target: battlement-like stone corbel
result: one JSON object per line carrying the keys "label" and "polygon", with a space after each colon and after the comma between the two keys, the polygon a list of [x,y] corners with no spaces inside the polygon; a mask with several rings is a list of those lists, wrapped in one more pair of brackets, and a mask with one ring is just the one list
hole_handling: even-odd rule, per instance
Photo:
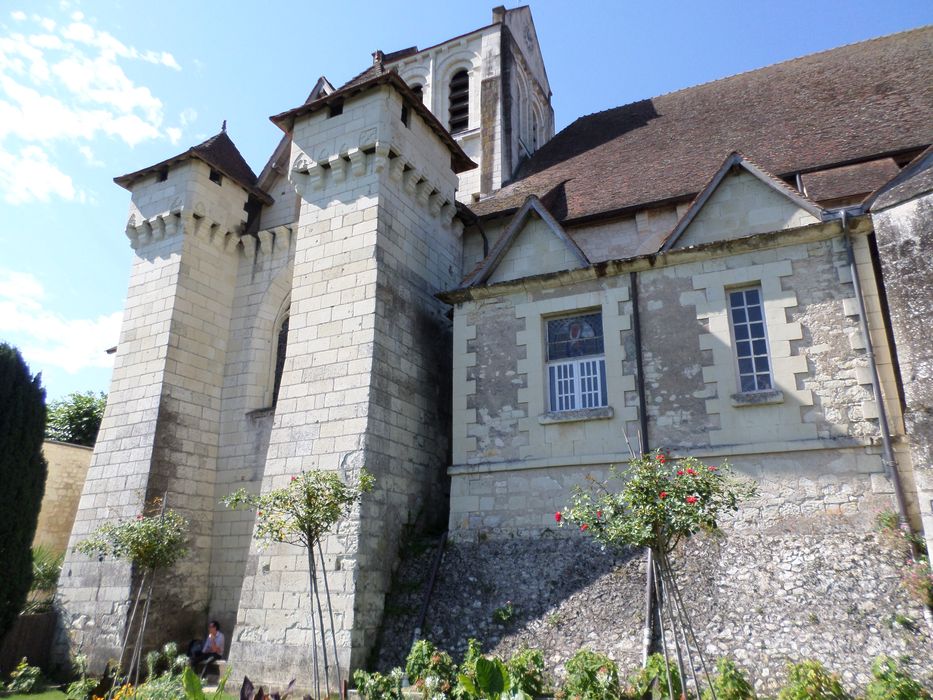
{"label": "battlement-like stone corbel", "polygon": [[[376,142],[374,149],[374,170],[376,173],[380,173],[390,166],[393,161],[391,158],[391,150],[388,143],[380,142]],[[393,160],[399,160],[397,158]]]}
{"label": "battlement-like stone corbel", "polygon": [[335,182],[341,182],[345,180],[348,173],[348,162],[341,153],[330,157],[328,160],[331,176]]}
{"label": "battlement-like stone corbel", "polygon": [[408,163],[402,156],[397,156],[391,160],[389,172],[390,179],[396,182],[401,182],[405,171],[405,168]]}
{"label": "battlement-like stone corbel", "polygon": [[264,255],[271,255],[273,251],[274,241],[274,233],[269,229],[260,231],[257,233],[259,244],[259,250],[258,252]]}
{"label": "battlement-like stone corbel", "polygon": [[424,178],[418,183],[416,197],[417,200],[420,205],[427,207],[431,196],[434,190],[433,184]]}
{"label": "battlement-like stone corbel", "polygon": [[353,148],[348,151],[348,156],[350,161],[350,165],[353,175],[358,177],[364,175],[366,172],[366,157],[364,152],[358,148]]}
{"label": "battlement-like stone corbel", "polygon": [[405,171],[403,179],[404,187],[405,191],[411,196],[415,196],[416,194],[418,184],[421,180],[421,175],[416,169],[412,168]]}

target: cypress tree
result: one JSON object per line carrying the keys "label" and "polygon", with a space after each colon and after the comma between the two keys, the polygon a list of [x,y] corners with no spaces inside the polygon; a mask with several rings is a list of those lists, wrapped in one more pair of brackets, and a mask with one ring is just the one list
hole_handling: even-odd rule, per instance
{"label": "cypress tree", "polygon": [[8,344],[0,343],[0,558],[4,571],[0,579],[0,640],[5,635],[25,603],[32,579],[31,547],[36,528],[47,475],[47,464],[41,452],[46,420],[45,391],[41,384],[41,374],[33,377],[18,350]]}

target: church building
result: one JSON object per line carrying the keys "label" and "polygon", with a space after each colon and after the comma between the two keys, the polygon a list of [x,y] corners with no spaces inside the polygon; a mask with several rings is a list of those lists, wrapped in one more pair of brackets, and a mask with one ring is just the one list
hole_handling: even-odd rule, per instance
{"label": "church building", "polygon": [[[133,517],[157,496],[191,521],[190,554],[157,583],[158,640],[188,640],[216,618],[227,632],[235,674],[278,685],[292,677],[308,687],[310,652],[306,561],[299,550],[284,545],[260,550],[251,513],[225,509],[220,499],[242,486],[256,493],[284,485],[301,470],[328,469],[350,478],[364,467],[375,476],[375,488],[327,540],[324,549],[343,675],[373,658],[403,537],[414,528],[447,528],[450,547],[575,535],[555,531],[553,514],[568,502],[573,487],[627,460],[630,448],[732,462],[760,491],[727,528],[730,538],[758,537],[760,562],[744,556],[734,566],[777,571],[801,552],[843,547],[850,565],[818,572],[856,595],[860,581],[884,591],[880,608],[905,606],[896,571],[871,535],[879,512],[891,511],[933,547],[933,355],[925,338],[933,302],[933,26],[830,50],[578,118],[555,135],[550,85],[529,7],[493,8],[490,24],[434,46],[373,53],[371,65],[341,87],[321,76],[304,103],[270,118],[284,134],[257,177],[225,130],[173,157],[114,179],[131,194],[126,236],[135,253],[106,413],[84,487],[60,584],[59,658],[81,650],[97,669],[119,652],[140,575],[120,562],[90,560],[72,548],[104,521]],[[836,621],[849,635],[849,662],[818,640],[800,653],[868,668],[870,620]],[[781,667],[785,659],[763,648],[764,626],[741,640],[710,631],[710,644],[724,654],[749,644],[754,665]],[[929,666],[929,631],[897,648]],[[736,620],[754,613],[733,599]]]}

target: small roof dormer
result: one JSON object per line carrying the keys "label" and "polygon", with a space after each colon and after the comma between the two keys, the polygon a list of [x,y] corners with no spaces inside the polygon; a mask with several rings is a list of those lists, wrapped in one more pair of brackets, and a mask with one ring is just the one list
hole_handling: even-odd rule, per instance
{"label": "small roof dormer", "polygon": [[225,126],[219,133],[175,156],[137,171],[114,178],[114,182],[129,191],[134,185],[144,178],[169,168],[173,165],[191,159],[200,160],[240,186],[250,194],[266,204],[273,204],[273,198],[258,186],[258,179],[228,135]]}

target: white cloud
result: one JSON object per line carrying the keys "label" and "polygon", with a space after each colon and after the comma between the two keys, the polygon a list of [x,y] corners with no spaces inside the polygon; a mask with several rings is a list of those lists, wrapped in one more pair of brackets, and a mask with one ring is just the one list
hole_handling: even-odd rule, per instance
{"label": "white cloud", "polygon": [[182,127],[187,126],[188,124],[192,123],[197,119],[198,115],[197,111],[195,109],[188,107],[182,111],[179,115],[179,120]]}
{"label": "white cloud", "polygon": [[88,163],[95,163],[90,146],[98,136],[115,137],[132,146],[148,140],[165,139],[174,144],[180,140],[183,131],[177,126],[163,126],[163,103],[147,86],[138,84],[125,71],[125,62],[142,61],[173,70],[181,70],[173,55],[165,51],[141,50],[126,44],[108,32],[99,29],[79,11],[70,12],[70,18],[60,23],[51,18],[14,11],[10,16],[22,23],[19,30],[0,37],[0,166],[28,167],[30,176],[42,176],[43,182],[28,184],[25,171],[0,172],[0,198],[10,203],[48,200],[52,197],[75,201],[85,196],[75,188],[71,177],[51,161],[48,155],[54,142],[62,142],[63,149],[76,149]]}
{"label": "white cloud", "polygon": [[8,153],[0,148],[0,194],[7,203],[18,204],[32,201],[49,202],[53,196],[68,201],[85,201],[85,195],[75,187],[72,178],[50,161],[47,153],[37,145],[24,146],[18,153]]}
{"label": "white cloud", "polygon": [[13,341],[20,349],[31,365],[39,368],[53,366],[72,374],[88,368],[111,367],[113,358],[105,353],[106,348],[114,345],[118,342],[122,313],[117,312],[86,319],[69,319],[46,308],[45,303],[47,296],[41,282],[31,274],[0,269],[0,335]]}
{"label": "white cloud", "polygon": [[106,164],[102,160],[97,159],[92,148],[86,145],[78,146],[78,150],[85,159],[88,164],[94,167],[100,167]]}

